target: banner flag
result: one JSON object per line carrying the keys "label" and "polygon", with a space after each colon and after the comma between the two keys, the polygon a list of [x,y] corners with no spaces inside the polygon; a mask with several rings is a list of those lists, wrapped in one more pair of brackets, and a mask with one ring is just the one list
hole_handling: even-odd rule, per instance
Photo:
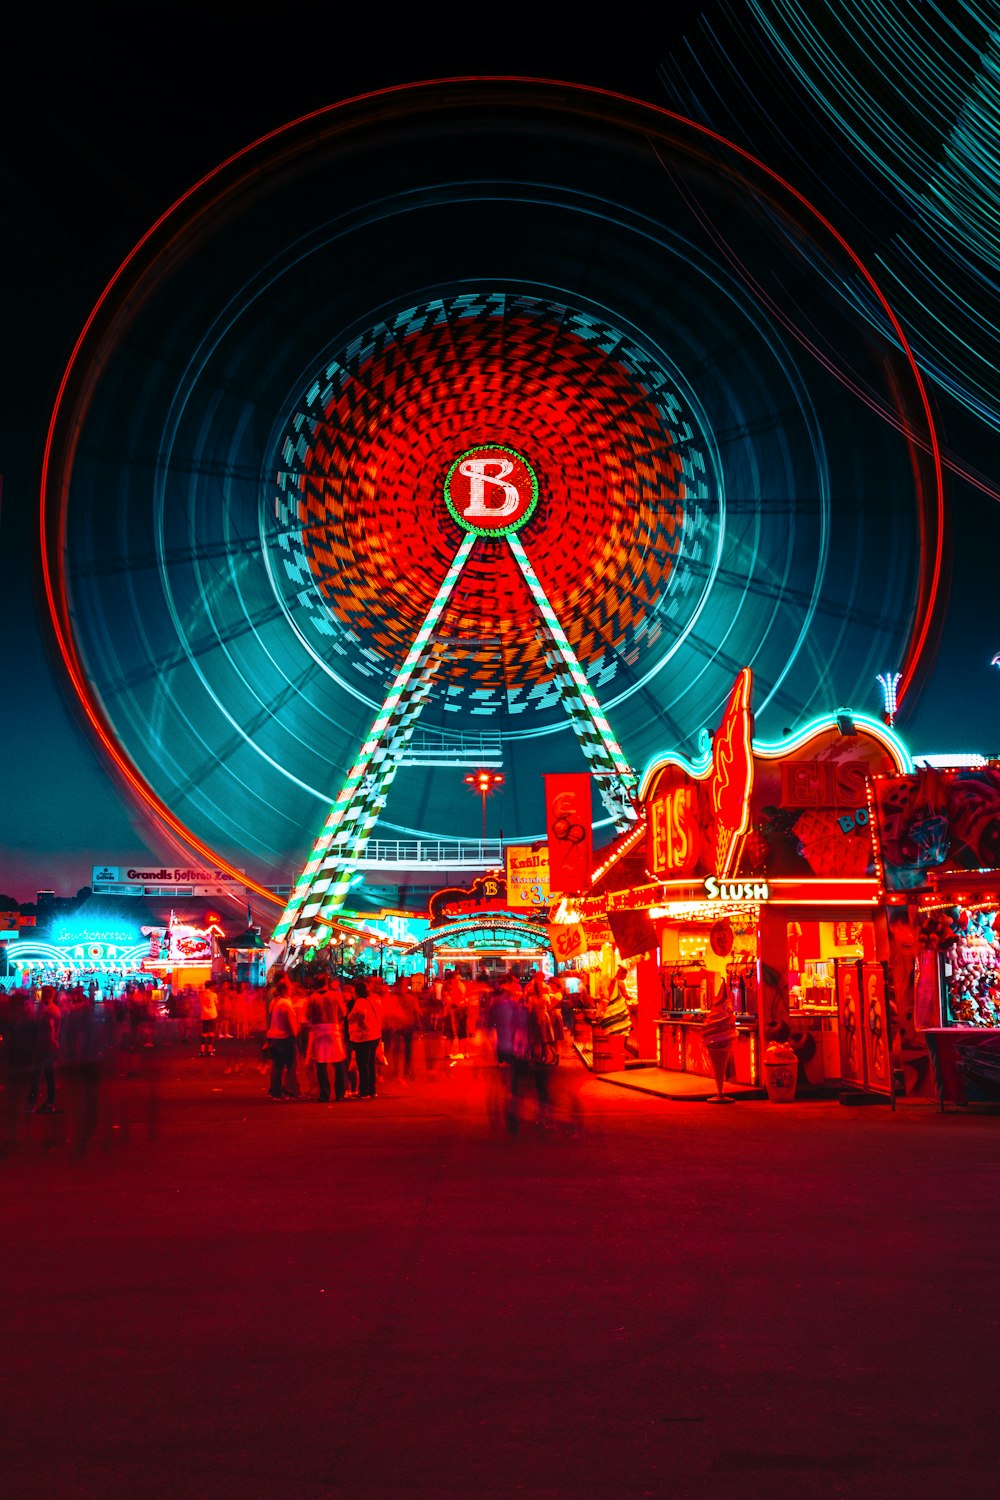
{"label": "banner flag", "polygon": [[591,776],[587,773],[545,774],[547,828],[549,859],[549,885],[552,893],[565,894],[587,891],[593,869]]}
{"label": "banner flag", "polygon": [[580,957],[587,952],[586,937],[582,925],[578,923],[550,923],[548,931],[554,957],[558,963],[564,963],[574,958]]}

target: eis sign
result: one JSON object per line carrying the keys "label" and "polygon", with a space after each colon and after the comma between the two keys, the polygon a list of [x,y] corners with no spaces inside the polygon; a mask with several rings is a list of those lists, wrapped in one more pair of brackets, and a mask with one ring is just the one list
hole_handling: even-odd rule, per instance
{"label": "eis sign", "polygon": [[693,874],[697,866],[699,845],[699,820],[696,785],[686,780],[661,792],[648,803],[648,851],[650,872],[658,877],[682,878]]}
{"label": "eis sign", "polygon": [[741,874],[781,877],[856,878],[872,873],[874,854],[867,803],[867,783],[897,765],[897,749],[885,730],[870,721],[843,727],[838,716],[814,720],[782,745],[753,745],[747,669],[735,683],[722,722],[714,735],[711,760],[697,771],[667,757],[653,770],[644,793],[647,822],[647,870],[654,880],[684,880],[712,875],[721,880]]}

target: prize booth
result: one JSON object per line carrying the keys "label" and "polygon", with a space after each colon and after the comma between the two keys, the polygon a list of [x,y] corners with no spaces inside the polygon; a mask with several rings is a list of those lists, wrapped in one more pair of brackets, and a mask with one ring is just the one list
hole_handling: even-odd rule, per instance
{"label": "prize booth", "polygon": [[907,1085],[957,1103],[1000,1101],[1000,763],[991,761],[978,766],[948,769],[926,768],[907,775],[882,775],[873,782],[873,805],[878,835],[879,873],[885,888],[894,983],[903,1030],[904,1062],[916,1075]]}
{"label": "prize booth", "polygon": [[752,676],[747,668],[738,677],[710,750],[696,763],[669,754],[653,761],[639,787],[644,820],[606,856],[581,915],[601,903],[616,934],[630,928],[637,961],[638,1034],[660,1067],[713,1076],[701,1037],[705,1018],[721,994],[731,1001],[737,1034],[728,1066],[732,1082],[759,1086],[768,1046],[781,1042],[795,1052],[799,1093],[851,1090],[891,1095],[890,1018],[892,983],[888,927],[876,859],[870,790],[872,779],[911,771],[909,754],[894,733],[873,717],[843,712],[814,720],[777,744],[755,740],[750,707]]}

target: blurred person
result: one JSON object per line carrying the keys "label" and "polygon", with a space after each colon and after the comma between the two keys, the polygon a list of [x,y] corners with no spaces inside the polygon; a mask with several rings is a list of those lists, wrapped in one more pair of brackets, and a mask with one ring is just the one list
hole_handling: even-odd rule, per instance
{"label": "blurred person", "polygon": [[35,1109],[42,1081],[45,1083],[45,1098],[38,1108],[38,1112],[51,1113],[55,1112],[56,1087],[55,1070],[59,1049],[59,1040],[62,1018],[54,987],[45,985],[35,1015],[36,1025],[35,1058],[27,1102],[27,1109]]}
{"label": "blurred person", "polygon": [[487,1008],[487,1026],[493,1040],[498,1070],[499,1092],[499,1109],[509,1134],[516,1135],[520,1128],[523,1106],[528,1084],[530,1063],[530,1049],[528,1029],[528,1010],[516,981],[509,976],[499,981],[490,996]]}
{"label": "blurred person", "polygon": [[413,1043],[418,1024],[418,1009],[417,1000],[408,976],[399,980],[394,987],[390,1003],[392,1019],[391,1025],[383,1028],[389,1044],[387,1050],[390,1076],[407,1083],[413,1080]]}
{"label": "blurred person", "polygon": [[200,1023],[200,1037],[199,1056],[215,1056],[215,1043],[218,1029],[219,999],[217,989],[210,983],[206,983],[201,989]]}
{"label": "blurred person", "polygon": [[449,1044],[445,1031],[444,1004],[442,998],[444,979],[438,975],[433,982],[425,985],[418,997],[419,1034],[422,1046],[424,1065],[427,1075],[432,1078],[441,1078],[449,1063]]}
{"label": "blurred person", "polygon": [[193,1013],[194,1003],[192,986],[188,984],[182,988],[176,999],[176,1009],[178,1029],[178,1036],[181,1043],[186,1044],[192,1040],[194,1035],[194,1026]]}
{"label": "blurred person", "polygon": [[292,982],[291,989],[291,996],[295,1011],[298,1028],[296,1036],[293,1069],[289,1086],[296,1095],[301,1097],[302,1092],[301,1075],[305,1068],[309,1034],[308,1003],[317,985],[315,980]]}
{"label": "blurred person", "polygon": [[596,1023],[609,1035],[619,1034],[626,1035],[631,1029],[631,1019],[629,999],[625,986],[627,971],[624,965],[618,965],[616,972],[603,1005],[597,1010]]}
{"label": "blurred person", "polygon": [[447,970],[442,987],[442,999],[444,1019],[444,1030],[450,1044],[450,1053],[453,1058],[460,1059],[465,1055],[466,1023],[466,1007],[467,985],[459,972],[452,970]]}
{"label": "blurred person", "polygon": [[241,1040],[247,1040],[251,1034],[253,1011],[252,988],[248,982],[244,981],[235,984],[233,996],[233,1031],[234,1039]]}
{"label": "blurred person", "polygon": [[555,1041],[555,1033],[550,1013],[548,988],[542,976],[535,971],[529,979],[523,993],[523,1001],[527,1014],[527,1025],[529,1072],[537,1100],[539,1123],[547,1125],[550,1106],[550,1073],[560,1059]]}
{"label": "blurred person", "polygon": [[552,1026],[556,1050],[560,1053],[566,1034],[566,1028],[564,1016],[564,996],[555,976],[551,976],[546,982],[549,1014]]}
{"label": "blurred person", "polygon": [[28,1110],[28,1095],[36,1062],[38,1043],[38,1023],[35,1013],[35,996],[32,990],[18,988],[9,992],[0,1002],[0,1081],[3,1087],[3,1135],[0,1141],[0,1155],[4,1155],[17,1148],[21,1141],[22,1117]]}
{"label": "blurred person", "polygon": [[523,999],[529,1013],[529,1039],[532,1055],[541,1061],[555,1062],[555,1032],[550,1009],[550,997],[548,987],[542,975],[536,969],[529,978],[523,990]]}
{"label": "blurred person", "polygon": [[296,1040],[298,1032],[298,1020],[289,982],[283,975],[276,983],[272,994],[265,1035],[265,1041],[271,1066],[269,1098],[281,1100],[298,1097],[298,1083],[296,1073]]}
{"label": "blurred person", "polygon": [[63,1072],[68,1084],[70,1111],[69,1136],[72,1155],[78,1159],[84,1156],[96,1132],[99,1115],[99,1093],[108,1040],[104,1018],[97,1013],[90,997],[80,989],[74,993],[69,1014],[64,1019],[61,1034]]}
{"label": "blurred person", "polygon": [[331,1089],[329,1069],[333,1067],[334,1101],[341,1102],[345,1099],[347,1083],[347,1056],[342,1023],[342,1000],[331,988],[323,988],[310,997],[307,1007],[307,1015],[309,1028],[306,1061],[315,1065],[318,1088],[318,1102],[329,1103],[331,1099]]}
{"label": "blurred person", "polygon": [[233,986],[228,979],[222,978],[214,986],[217,996],[218,1010],[217,1035],[220,1040],[234,1038],[234,1007]]}
{"label": "blurred person", "polygon": [[465,1015],[465,1050],[467,1056],[477,1058],[482,1050],[484,1039],[484,1008],[489,989],[488,983],[480,973],[466,982]]}
{"label": "blurred person", "polygon": [[443,1035],[445,1015],[444,994],[445,979],[443,974],[437,972],[424,989],[421,996],[424,1029],[428,1032],[434,1032]]}
{"label": "blurred person", "polygon": [[356,1061],[358,1073],[358,1099],[374,1099],[376,1095],[376,1052],[382,1040],[382,1021],[381,1008],[375,995],[369,992],[369,986],[363,979],[355,983],[355,999],[348,1012],[348,1032],[352,1053]]}

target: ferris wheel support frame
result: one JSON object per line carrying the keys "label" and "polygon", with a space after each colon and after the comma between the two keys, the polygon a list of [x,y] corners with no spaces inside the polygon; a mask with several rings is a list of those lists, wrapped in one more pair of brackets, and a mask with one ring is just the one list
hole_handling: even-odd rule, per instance
{"label": "ferris wheel support frame", "polygon": [[[467,532],[407,655],[337,797],[273,933],[273,941],[285,941],[289,949],[330,940],[331,925],[344,904],[358,866],[387,799],[388,793],[440,665],[440,650],[434,634],[475,543],[476,533]],[[632,798],[635,777],[519,538],[513,533],[505,537],[534,602],[551,649],[551,661],[559,697],[597,783],[600,797],[620,830],[636,819]]]}

